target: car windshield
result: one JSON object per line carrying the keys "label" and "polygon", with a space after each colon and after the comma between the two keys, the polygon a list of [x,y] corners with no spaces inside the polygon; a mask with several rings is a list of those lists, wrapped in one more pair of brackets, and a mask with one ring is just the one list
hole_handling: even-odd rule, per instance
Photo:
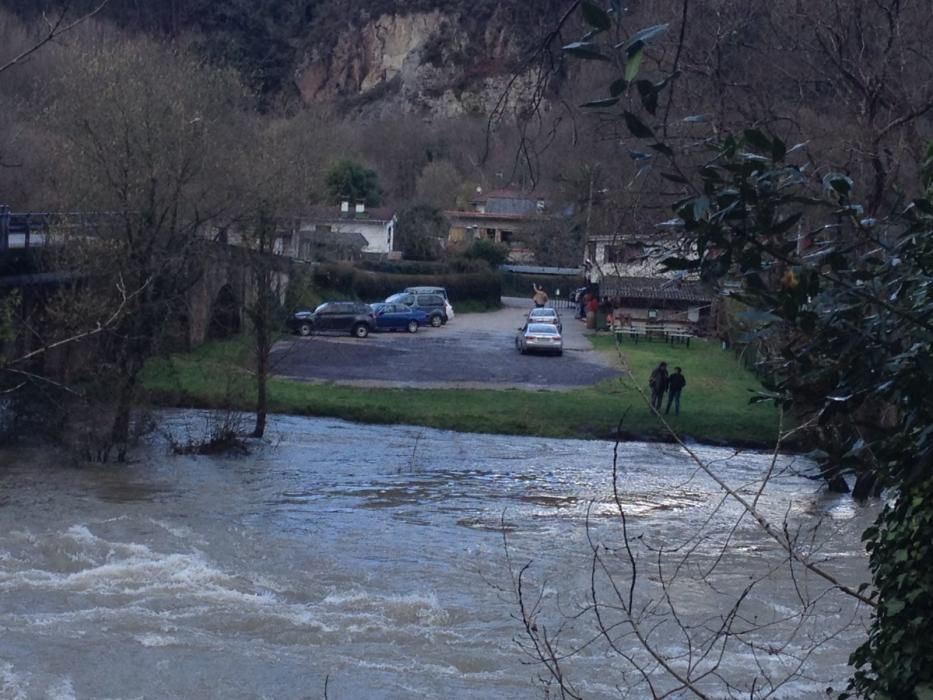
{"label": "car windshield", "polygon": [[409,299],[409,294],[405,293],[398,293],[391,296],[386,299],[386,303],[406,303]]}
{"label": "car windshield", "polygon": [[386,311],[390,310],[387,304],[383,303],[374,303],[369,305],[374,312]]}
{"label": "car windshield", "polygon": [[531,318],[553,318],[557,317],[557,312],[553,309],[536,309],[531,312]]}
{"label": "car windshield", "polygon": [[535,324],[529,324],[526,331],[528,334],[543,335],[552,335],[556,336],[559,335],[555,325],[545,324],[533,323]]}
{"label": "car windshield", "polygon": [[329,308],[330,304],[331,303],[325,302],[316,307],[314,311],[315,314],[320,313],[327,308]]}

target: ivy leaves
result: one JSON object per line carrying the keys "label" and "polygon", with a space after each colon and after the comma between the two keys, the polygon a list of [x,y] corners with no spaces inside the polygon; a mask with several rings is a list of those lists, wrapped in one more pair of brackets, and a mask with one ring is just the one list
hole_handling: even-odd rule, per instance
{"label": "ivy leaves", "polygon": [[[585,0],[579,6],[582,19],[589,29],[582,39],[561,47],[564,53],[577,59],[607,63],[617,67],[618,74],[609,84],[608,95],[585,102],[580,106],[590,109],[607,109],[616,106],[628,92],[633,91],[637,94],[645,111],[653,116],[657,113],[660,96],[676,75],[670,75],[659,81],[640,78],[648,47],[668,31],[670,25],[666,23],[641,28],[619,42],[601,37],[615,29],[616,36],[624,34],[618,6],[605,9],[596,3]],[[634,138],[650,138],[653,130],[627,109],[624,113],[625,122]],[[665,151],[670,148],[664,144]]]}

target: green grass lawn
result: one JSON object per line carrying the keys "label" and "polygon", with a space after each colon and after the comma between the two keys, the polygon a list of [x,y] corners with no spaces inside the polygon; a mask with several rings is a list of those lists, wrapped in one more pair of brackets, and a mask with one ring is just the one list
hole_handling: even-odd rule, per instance
{"label": "green grass lawn", "polygon": [[[274,412],[303,415],[328,416],[374,423],[401,423],[464,431],[583,438],[607,437],[614,432],[623,413],[628,411],[623,429],[626,433],[661,439],[666,433],[636,392],[629,378],[605,381],[590,388],[568,391],[393,389],[361,388],[303,382],[274,378],[269,383],[270,409]],[[698,439],[740,443],[753,442],[767,443],[774,438],[777,424],[777,409],[765,404],[748,405],[749,389],[759,386],[754,377],[737,365],[732,355],[703,343],[695,343],[690,349],[654,344],[624,347],[626,357],[641,385],[646,387],[651,368],[664,358],[672,365],[682,365],[688,383],[683,395],[681,416],[670,421],[679,431]],[[242,338],[230,341],[210,343],[193,352],[150,361],[143,375],[144,386],[159,403],[182,407],[253,409],[255,390],[248,368],[249,346]],[[615,353],[614,341],[609,335],[592,339],[597,349]]]}
{"label": "green grass lawn", "polygon": [[[731,351],[723,351],[718,343],[694,339],[689,348],[681,344],[671,346],[661,342],[640,342],[636,344],[627,338],[618,346],[612,333],[589,337],[596,349],[610,354],[613,360],[631,369],[632,379],[624,382],[623,396],[632,406],[629,415],[634,424],[640,425],[647,421],[657,421],[643,401],[636,401],[637,392],[633,385],[634,380],[649,396],[648,379],[653,369],[662,361],[667,362],[669,371],[680,365],[687,382],[681,397],[681,416],[669,415],[672,426],[691,436],[717,438],[732,434],[743,440],[773,441],[778,429],[778,410],[770,403],[749,404],[749,399],[762,387],[755,375],[742,367]],[[788,427],[788,419],[785,415],[785,431]]]}

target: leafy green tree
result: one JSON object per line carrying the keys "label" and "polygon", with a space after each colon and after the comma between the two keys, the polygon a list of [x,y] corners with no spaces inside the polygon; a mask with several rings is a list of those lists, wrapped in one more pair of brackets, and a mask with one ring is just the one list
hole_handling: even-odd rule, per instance
{"label": "leafy green tree", "polygon": [[337,163],[329,170],[325,182],[328,194],[332,202],[348,201],[352,204],[362,203],[370,207],[380,206],[383,193],[378,174],[373,170],[349,160],[342,160]]}
{"label": "leafy green tree", "polygon": [[492,267],[497,267],[507,262],[509,254],[509,250],[507,246],[488,239],[477,239],[471,243],[469,247],[464,251],[464,257],[484,261]]}
{"label": "leafy green tree", "polygon": [[398,248],[406,259],[419,260],[436,260],[441,252],[441,240],[446,240],[449,230],[449,223],[440,211],[429,206],[419,205],[404,210],[400,213],[396,227],[396,239]]}

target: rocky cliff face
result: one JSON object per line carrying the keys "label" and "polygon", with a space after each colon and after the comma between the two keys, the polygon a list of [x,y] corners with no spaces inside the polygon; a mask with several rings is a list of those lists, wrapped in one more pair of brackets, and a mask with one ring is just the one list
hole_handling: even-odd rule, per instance
{"label": "rocky cliff face", "polygon": [[[485,114],[494,108],[508,82],[520,68],[534,42],[530,27],[516,28],[511,11],[499,6],[485,19],[470,16],[468,11],[430,11],[382,15],[342,30],[329,47],[317,47],[307,52],[299,68],[296,81],[303,100],[308,104],[325,103],[365,115],[410,113],[454,116],[473,113]],[[532,82],[531,75],[522,75],[512,101],[519,101]]]}

